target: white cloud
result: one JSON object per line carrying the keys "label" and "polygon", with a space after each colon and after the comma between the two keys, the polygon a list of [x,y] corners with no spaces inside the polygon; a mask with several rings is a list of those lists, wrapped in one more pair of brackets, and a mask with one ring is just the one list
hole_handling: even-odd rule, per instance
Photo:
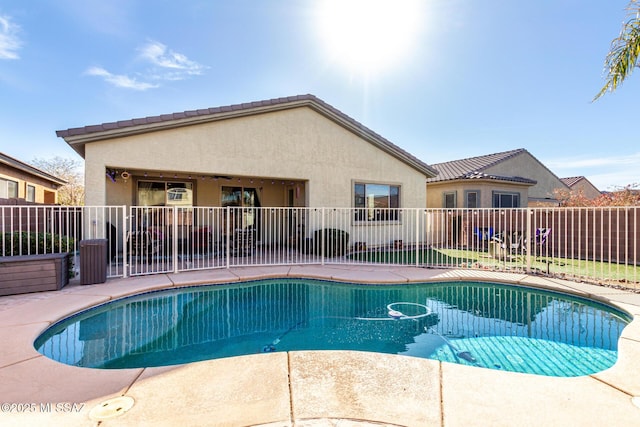
{"label": "white cloud", "polygon": [[0,14],[0,59],[18,59],[19,57],[17,52],[22,46],[22,42],[18,36],[20,28],[19,26],[11,22],[11,18]]}
{"label": "white cloud", "polygon": [[640,177],[636,169],[637,168],[629,167],[625,169],[618,169],[606,172],[594,174],[587,177],[596,187],[602,191],[612,191],[630,185],[640,183]]}
{"label": "white cloud", "polygon": [[640,182],[640,173],[637,168],[640,163],[640,152],[627,155],[615,155],[607,157],[582,157],[558,158],[542,162],[561,177],[578,176],[586,176],[599,190],[611,190]]}
{"label": "white cloud", "polygon": [[185,55],[175,52],[167,48],[167,46],[159,42],[151,41],[138,50],[140,50],[140,57],[149,61],[154,65],[163,68],[174,70],[173,72],[168,74],[171,80],[175,80],[180,74],[191,75],[201,75],[204,69],[204,66],[188,59]]}
{"label": "white cloud", "polygon": [[101,67],[91,67],[84,72],[89,75],[101,77],[109,83],[117,87],[138,90],[142,91],[153,88],[158,87],[158,85],[156,85],[144,82],[140,82],[135,79],[125,75],[119,75],[113,74]]}
{"label": "white cloud", "polygon": [[546,163],[546,165],[553,169],[555,168],[562,169],[575,169],[594,168],[610,166],[631,165],[636,165],[640,163],[640,152],[624,156],[616,155],[618,156],[589,158],[568,158],[551,160]]}
{"label": "white cloud", "polygon": [[[91,67],[85,73],[89,75],[102,77],[108,82],[116,87],[140,90],[145,90],[161,86],[159,82],[182,80],[193,75],[200,75],[206,67],[196,62],[190,60],[184,55],[173,51],[169,49],[162,43],[151,41],[138,49],[140,53],[138,57],[151,65],[144,70],[136,74],[140,76],[140,81],[126,75],[119,75],[113,74],[101,67]],[[156,83],[149,83],[151,81]]]}

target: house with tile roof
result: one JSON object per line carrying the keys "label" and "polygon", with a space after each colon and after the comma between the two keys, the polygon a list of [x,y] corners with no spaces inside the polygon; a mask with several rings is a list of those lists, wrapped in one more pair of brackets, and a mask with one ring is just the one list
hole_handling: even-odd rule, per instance
{"label": "house with tile roof", "polygon": [[569,188],[573,192],[579,192],[583,194],[587,199],[594,199],[598,197],[602,194],[586,177],[582,176],[578,176],[574,177],[560,178]]}
{"label": "house with tile roof", "polygon": [[554,189],[568,189],[567,185],[543,164],[525,149],[516,149],[509,151],[440,163],[431,165],[439,174],[427,179],[427,207],[432,208],[488,208],[542,206],[557,206],[558,202],[554,196]]}
{"label": "house with tile roof", "polygon": [[435,169],[312,94],[113,122],[56,131],[85,161],[85,201],[86,205],[170,206],[176,204],[198,206],[227,206],[366,207],[370,206],[395,208],[414,207],[422,208],[426,205],[425,180],[436,175]]}
{"label": "house with tile roof", "polygon": [[58,189],[67,182],[26,163],[0,152],[0,203],[5,204],[21,204],[25,202],[29,203],[48,204],[56,204],[58,196]]}

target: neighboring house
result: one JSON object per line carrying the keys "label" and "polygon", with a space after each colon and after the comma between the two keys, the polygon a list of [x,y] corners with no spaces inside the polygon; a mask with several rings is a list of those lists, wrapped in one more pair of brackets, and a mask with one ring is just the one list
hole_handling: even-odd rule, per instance
{"label": "neighboring house", "polygon": [[62,138],[85,159],[85,205],[206,206],[234,206],[359,207],[422,208],[426,205],[425,180],[437,174],[431,167],[313,95],[304,95],[229,106],[189,111],[58,131],[57,135]]}
{"label": "neighboring house", "polygon": [[525,149],[517,149],[509,151],[431,165],[438,172],[437,176],[427,179],[427,208],[486,208],[544,206],[557,206],[558,202],[553,195],[556,188],[569,189],[558,177]]}
{"label": "neighboring house", "polygon": [[57,204],[57,199],[58,189],[67,182],[30,165],[0,152],[0,200],[4,200],[13,199],[17,203],[21,200],[31,203],[46,204]]}
{"label": "neighboring house", "polygon": [[594,199],[598,197],[602,194],[586,177],[582,176],[578,176],[576,177],[572,177],[564,178],[560,179],[568,186],[571,191],[581,192],[587,199]]}

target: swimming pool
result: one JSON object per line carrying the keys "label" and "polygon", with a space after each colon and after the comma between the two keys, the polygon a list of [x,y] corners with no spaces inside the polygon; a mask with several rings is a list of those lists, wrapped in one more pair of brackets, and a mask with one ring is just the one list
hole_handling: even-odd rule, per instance
{"label": "swimming pool", "polygon": [[210,359],[277,351],[312,350],[347,350],[370,351],[419,357],[486,368],[553,376],[579,376],[601,371],[613,365],[617,358],[617,343],[623,328],[632,320],[625,313],[603,304],[563,294],[516,286],[474,282],[458,282],[386,285],[359,285],[307,279],[270,279],[233,284],[191,287],[150,292],[107,303],[79,313],[52,325],[33,344],[41,354],[65,364],[94,368],[127,368],[171,365]]}

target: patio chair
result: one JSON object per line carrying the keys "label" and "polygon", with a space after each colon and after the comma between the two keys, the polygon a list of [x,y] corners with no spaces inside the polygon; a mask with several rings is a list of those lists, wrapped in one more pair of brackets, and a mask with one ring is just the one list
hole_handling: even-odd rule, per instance
{"label": "patio chair", "polygon": [[524,233],[517,231],[507,233],[499,233],[493,236],[491,239],[499,248],[493,250],[493,255],[498,258],[507,258],[508,255],[512,255],[516,256],[521,255],[524,246]]}
{"label": "patio chair", "polygon": [[474,227],[473,231],[473,235],[476,241],[479,248],[486,249],[488,244],[492,239],[494,235],[493,228],[491,227],[479,228],[481,227]]}
{"label": "patio chair", "polygon": [[150,257],[158,253],[162,244],[162,240],[159,234],[153,231],[146,230],[144,231],[134,231],[128,233],[127,242],[131,251],[131,255],[143,258],[145,257],[150,261]]}
{"label": "patio chair", "polygon": [[542,252],[542,248],[546,245],[548,238],[551,233],[552,229],[550,228],[536,228],[536,234],[533,242],[534,244],[532,251],[535,256],[538,256]]}
{"label": "patio chair", "polygon": [[233,253],[237,256],[243,256],[252,255],[255,249],[255,230],[248,228],[244,228],[242,229],[236,229],[233,236],[232,247]]}

